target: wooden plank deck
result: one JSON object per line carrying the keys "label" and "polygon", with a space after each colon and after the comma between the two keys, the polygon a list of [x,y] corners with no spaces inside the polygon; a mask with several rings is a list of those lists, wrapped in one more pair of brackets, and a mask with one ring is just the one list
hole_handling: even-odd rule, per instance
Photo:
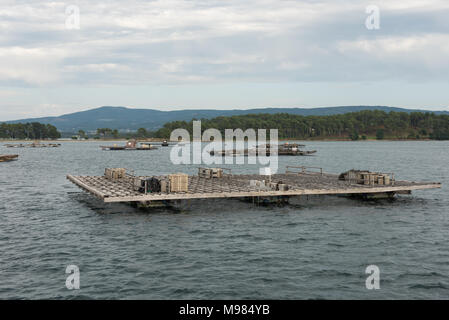
{"label": "wooden plank deck", "polygon": [[226,175],[222,178],[207,179],[196,176],[189,176],[189,183],[188,192],[156,193],[144,194],[134,190],[129,179],[110,180],[102,176],[78,176],[68,175],[67,178],[76,185],[106,202],[141,202],[163,200],[197,199],[218,198],[266,197],[281,196],[322,195],[355,194],[400,193],[417,190],[440,188],[441,183],[426,182],[395,181],[393,185],[362,185],[339,180],[338,175],[314,173],[287,173],[270,176],[273,183],[281,182],[288,185],[289,191],[262,190],[254,186],[250,186],[250,180],[266,180],[266,176],[256,175]]}

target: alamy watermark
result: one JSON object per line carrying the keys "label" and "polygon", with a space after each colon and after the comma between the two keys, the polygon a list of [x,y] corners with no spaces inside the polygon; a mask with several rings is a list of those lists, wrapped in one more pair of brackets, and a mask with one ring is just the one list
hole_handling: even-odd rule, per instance
{"label": "alamy watermark", "polygon": [[66,268],[65,273],[70,275],[66,278],[66,288],[70,290],[76,290],[80,289],[80,271],[78,266],[74,265],[68,265]]}
{"label": "alamy watermark", "polygon": [[[244,164],[246,159],[248,164],[258,164],[265,167],[260,169],[260,174],[265,174],[269,172],[274,175],[278,169],[278,129],[269,129],[269,142],[267,143],[267,129],[248,129],[244,131],[241,129],[225,129],[225,139],[223,139],[222,134],[218,129],[210,128],[201,133],[201,121],[193,121],[193,126],[192,131],[193,135],[192,140],[189,132],[185,129],[176,129],[171,132],[170,140],[175,141],[183,141],[172,147],[170,155],[170,159],[173,164],[193,164],[216,165],[226,164]],[[226,156],[216,156],[224,152]],[[246,154],[248,157],[238,156]],[[207,142],[206,146],[201,142]]]}
{"label": "alamy watermark", "polygon": [[378,6],[374,5],[371,5],[367,6],[365,11],[368,16],[365,21],[365,25],[368,30],[379,30],[380,28],[380,10]]}
{"label": "alamy watermark", "polygon": [[370,265],[365,269],[365,273],[370,275],[366,279],[365,283],[366,289],[371,290],[375,289],[376,290],[380,289],[380,270],[378,266],[374,265]]}
{"label": "alamy watermark", "polygon": [[65,12],[66,17],[65,21],[65,25],[66,29],[71,30],[75,29],[78,30],[80,29],[80,9],[78,6],[74,5],[70,5],[66,7]]}

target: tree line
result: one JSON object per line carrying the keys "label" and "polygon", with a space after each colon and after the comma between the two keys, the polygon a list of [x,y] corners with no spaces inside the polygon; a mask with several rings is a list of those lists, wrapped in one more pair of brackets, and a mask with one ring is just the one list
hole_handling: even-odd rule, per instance
{"label": "tree line", "polygon": [[36,122],[30,123],[16,123],[12,124],[2,123],[0,125],[0,138],[7,139],[29,139],[33,140],[48,139],[57,139],[61,137],[61,133],[53,125],[47,124],[43,124]]}
{"label": "tree line", "polygon": [[[449,140],[449,115],[418,112],[409,113],[403,112],[386,112],[378,110],[366,110],[358,112],[323,116],[304,116],[285,113],[271,114],[253,114],[229,116],[222,116],[211,119],[201,119],[202,131],[212,128],[218,129],[224,134],[224,129],[234,129],[238,128],[245,130],[250,128],[257,129],[278,129],[279,138],[283,139],[346,138],[354,140],[370,138],[383,139],[424,139]],[[165,124],[162,128],[150,135],[160,138],[169,138],[171,133],[174,129],[181,128],[185,129],[192,134],[192,121],[173,121]]]}
{"label": "tree line", "polygon": [[[116,139],[123,139],[121,138],[129,139],[146,138],[150,138],[154,137],[154,132],[148,130],[144,128],[140,128],[135,132],[120,132],[116,129],[106,128],[98,128],[95,135],[92,135],[94,139],[106,138],[111,139],[111,138]],[[87,139],[88,137],[85,131],[79,129],[78,134],[79,138]]]}

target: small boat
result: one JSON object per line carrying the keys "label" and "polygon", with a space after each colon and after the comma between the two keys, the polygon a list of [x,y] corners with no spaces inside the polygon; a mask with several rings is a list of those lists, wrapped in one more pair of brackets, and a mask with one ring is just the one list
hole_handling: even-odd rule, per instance
{"label": "small boat", "polygon": [[14,161],[18,160],[18,155],[0,155],[0,162],[5,162]]}
{"label": "small boat", "polygon": [[161,146],[165,146],[163,147],[168,146],[169,146],[169,144],[167,140],[164,140],[161,145]]}
{"label": "small boat", "polygon": [[120,146],[116,144],[115,144],[111,146],[101,146],[99,147],[103,150],[115,151],[122,150],[129,150],[127,151],[134,150],[154,150],[159,148],[149,143],[143,142],[139,142],[139,143],[135,140],[131,140],[127,142],[125,146]]}

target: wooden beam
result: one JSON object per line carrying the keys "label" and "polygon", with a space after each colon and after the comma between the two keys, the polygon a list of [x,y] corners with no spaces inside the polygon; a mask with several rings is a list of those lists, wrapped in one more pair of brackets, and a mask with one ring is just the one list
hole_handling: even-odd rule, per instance
{"label": "wooden beam", "polygon": [[99,198],[104,200],[105,199],[105,195],[94,188],[89,186],[86,184],[82,182],[77,178],[71,175],[67,175],[67,179],[71,181],[75,184],[84,189],[90,192]]}
{"label": "wooden beam", "polygon": [[370,194],[392,192],[410,191],[417,190],[440,188],[442,184],[433,184],[429,185],[422,185],[403,187],[362,188],[340,189],[331,190],[317,189],[294,190],[284,191],[234,192],[207,193],[179,194],[149,194],[140,196],[122,197],[109,197],[104,199],[104,202],[132,202],[145,201],[168,200],[197,199],[224,198],[262,197],[287,196],[316,195],[328,195],[351,194]]}

